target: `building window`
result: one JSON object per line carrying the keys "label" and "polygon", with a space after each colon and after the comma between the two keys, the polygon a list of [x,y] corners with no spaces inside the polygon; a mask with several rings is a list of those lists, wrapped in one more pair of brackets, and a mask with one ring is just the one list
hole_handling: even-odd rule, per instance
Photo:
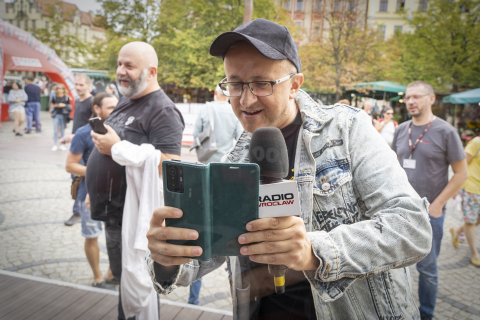
{"label": "building window", "polygon": [[405,0],[397,0],[396,6],[396,10],[399,11],[403,11],[405,8]]}
{"label": "building window", "polygon": [[403,30],[403,26],[394,26],[394,33],[397,34],[401,34]]}
{"label": "building window", "polygon": [[296,11],[303,11],[303,4],[304,4],[303,0],[297,0],[296,9]]}
{"label": "building window", "polygon": [[36,28],[36,20],[32,20],[32,29],[35,34]]}
{"label": "building window", "polygon": [[336,12],[340,12],[340,10],[341,12],[342,2],[338,0],[336,1],[335,2],[334,7],[334,11]]}
{"label": "building window", "polygon": [[314,12],[322,12],[322,0],[315,0],[314,5]]}
{"label": "building window", "polygon": [[383,12],[387,12],[388,10],[388,0],[380,0],[380,7],[379,11]]}
{"label": "building window", "polygon": [[386,26],[384,25],[380,26],[379,27],[379,31],[381,35],[382,40],[384,40],[385,42],[386,36]]}
{"label": "building window", "polygon": [[355,3],[354,1],[350,1],[348,2],[348,6],[347,8],[348,12],[354,12],[355,10]]}
{"label": "building window", "polygon": [[419,3],[419,11],[423,11],[422,12],[426,11],[428,7],[428,3],[427,0],[420,0]]}
{"label": "building window", "polygon": [[289,0],[287,1],[283,1],[283,8],[286,9],[290,9],[290,3],[291,1]]}
{"label": "building window", "polygon": [[302,21],[297,21],[296,23],[295,21],[295,26],[300,27],[302,27],[303,24]]}

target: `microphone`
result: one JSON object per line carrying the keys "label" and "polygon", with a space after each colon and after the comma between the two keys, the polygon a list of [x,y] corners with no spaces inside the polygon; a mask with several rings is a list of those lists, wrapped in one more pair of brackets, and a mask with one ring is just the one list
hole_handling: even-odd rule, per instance
{"label": "microphone", "polygon": [[[285,181],[282,179],[288,176],[289,162],[286,144],[283,136],[280,130],[274,127],[265,127],[257,129],[253,132],[250,144],[249,153],[249,157],[250,163],[255,163],[259,165],[260,169],[260,185],[259,198],[260,202],[259,213],[259,218],[292,215],[296,212],[300,213],[299,202],[294,200],[296,193],[298,199],[298,193],[296,183],[292,181]],[[269,273],[274,276],[275,293],[280,294],[285,293],[285,274],[288,269],[285,265],[268,265]]]}

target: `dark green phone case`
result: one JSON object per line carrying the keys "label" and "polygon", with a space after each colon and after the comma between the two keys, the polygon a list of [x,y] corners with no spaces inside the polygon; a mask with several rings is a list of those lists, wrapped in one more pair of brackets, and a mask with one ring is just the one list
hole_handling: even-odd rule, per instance
{"label": "dark green phone case", "polygon": [[165,205],[181,209],[184,213],[181,219],[166,219],[166,226],[193,229],[199,231],[199,239],[193,241],[179,240],[169,240],[168,243],[191,246],[197,245],[203,248],[203,254],[195,259],[206,261],[210,260],[212,256],[233,256],[240,255],[240,245],[237,237],[246,232],[246,224],[250,221],[258,219],[259,169],[257,164],[213,163],[206,165],[165,160],[162,165],[164,173],[168,163],[183,167],[184,193],[168,191],[166,175],[163,175]]}

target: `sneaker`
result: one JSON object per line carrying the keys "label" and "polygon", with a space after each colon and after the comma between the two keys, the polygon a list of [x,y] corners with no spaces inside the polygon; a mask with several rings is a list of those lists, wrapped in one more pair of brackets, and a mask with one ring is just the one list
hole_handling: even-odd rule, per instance
{"label": "sneaker", "polygon": [[30,134],[31,132],[31,130],[26,130],[25,132],[26,134]]}
{"label": "sneaker", "polygon": [[68,149],[64,146],[66,145],[61,144],[59,148],[60,150],[65,151]]}
{"label": "sneaker", "polygon": [[99,288],[106,288],[106,284],[105,281],[100,282],[102,283],[93,282],[92,285],[92,287]]}
{"label": "sneaker", "polygon": [[36,133],[41,133],[41,129],[36,129]]}
{"label": "sneaker", "polygon": [[24,136],[19,132],[18,132],[14,135],[17,136]]}
{"label": "sneaker", "polygon": [[76,223],[80,222],[81,220],[81,215],[79,214],[73,214],[68,220],[63,223],[67,226],[72,226]]}
{"label": "sneaker", "polygon": [[51,150],[53,151],[57,151],[58,149],[57,145],[54,145]]}

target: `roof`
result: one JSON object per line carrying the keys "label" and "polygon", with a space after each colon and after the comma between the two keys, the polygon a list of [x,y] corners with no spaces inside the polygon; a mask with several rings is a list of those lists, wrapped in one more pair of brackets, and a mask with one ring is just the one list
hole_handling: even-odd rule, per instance
{"label": "roof", "polygon": [[479,88],[459,93],[454,94],[444,97],[442,101],[445,103],[465,104],[466,103],[480,103],[480,88]]}
{"label": "roof", "polygon": [[[89,12],[85,12],[80,10],[75,4],[63,1],[57,0],[32,0],[37,4],[38,8],[42,13],[42,15],[49,16],[49,5],[55,6],[56,4],[60,3],[62,4],[63,16],[64,20],[69,21],[73,21],[74,13],[78,11],[80,15],[80,20],[82,25],[86,25],[90,26],[94,29],[100,31],[104,31],[104,29],[94,25],[94,17],[91,16]],[[6,4],[11,5],[12,3]]]}

